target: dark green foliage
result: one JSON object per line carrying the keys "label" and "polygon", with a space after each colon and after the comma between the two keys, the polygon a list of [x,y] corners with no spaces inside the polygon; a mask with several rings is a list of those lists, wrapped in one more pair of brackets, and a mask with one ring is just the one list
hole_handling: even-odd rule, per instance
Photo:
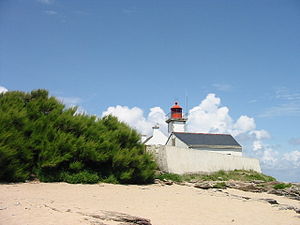
{"label": "dark green foliage", "polygon": [[272,187],[275,189],[283,189],[288,188],[292,186],[292,184],[288,183],[279,183],[277,184],[276,184]]}
{"label": "dark green foliage", "polygon": [[28,93],[15,91],[0,94],[0,181],[10,182],[27,180],[36,177],[42,181],[48,182],[57,181],[65,181],[71,183],[95,183],[100,181],[116,183],[148,183],[153,181],[155,164],[151,155],[145,152],[138,133],[125,124],[118,121],[115,117],[109,116],[99,119],[94,116],[76,114],[76,108],[67,108],[56,99],[48,96],[48,92],[44,90],[38,90]]}
{"label": "dark green foliage", "polygon": [[65,181],[66,182],[74,184],[77,183],[88,183],[92,184],[93,183],[97,183],[100,179],[97,173],[90,172],[86,171],[80,171],[82,172],[74,173],[62,173],[61,176],[61,180]]}

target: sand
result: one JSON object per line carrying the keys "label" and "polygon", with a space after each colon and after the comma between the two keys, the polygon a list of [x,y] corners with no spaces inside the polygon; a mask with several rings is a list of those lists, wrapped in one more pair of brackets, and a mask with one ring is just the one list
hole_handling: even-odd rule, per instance
{"label": "sand", "polygon": [[[93,215],[101,214],[106,211],[125,213],[134,216],[150,219],[152,225],[232,225],[236,224],[249,225],[300,225],[300,215],[293,210],[282,210],[280,206],[270,204],[260,198],[273,198],[281,205],[287,205],[300,208],[300,202],[283,197],[264,193],[252,193],[229,189],[221,191],[215,189],[205,190],[179,185],[163,186],[156,184],[143,186],[133,185],[96,184],[92,185],[57,183],[23,183],[19,184],[0,184],[0,225],[48,225],[105,224],[120,224],[120,222],[100,219]],[[251,197],[248,201],[245,197]]]}

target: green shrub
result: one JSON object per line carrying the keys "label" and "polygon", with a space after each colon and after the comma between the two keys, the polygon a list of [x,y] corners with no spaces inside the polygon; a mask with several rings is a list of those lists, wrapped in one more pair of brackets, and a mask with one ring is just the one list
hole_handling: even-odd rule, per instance
{"label": "green shrub", "polygon": [[105,178],[101,181],[105,183],[119,184],[119,182],[117,178],[113,175],[111,175],[107,178]]}
{"label": "green shrub", "polygon": [[69,165],[69,168],[72,170],[76,171],[80,171],[83,167],[84,166],[82,162],[76,161],[75,162],[71,162]]}
{"label": "green shrub", "polygon": [[103,180],[115,183],[148,183],[154,180],[154,171],[157,167],[151,154],[144,151],[144,147],[141,143],[139,134],[113,116],[108,116],[100,119],[94,116],[85,115],[76,113],[76,108],[67,108],[54,97],[49,97],[46,90],[36,90],[29,93],[15,91],[0,94],[0,181],[8,182],[17,181],[25,181],[33,176],[45,182],[64,181],[71,183],[95,183]]}
{"label": "green shrub", "polygon": [[88,183],[90,184],[99,182],[100,180],[99,176],[95,173],[90,172],[86,171],[84,171],[77,173],[73,174],[67,173],[62,173],[61,177],[61,181],[63,181],[69,183],[75,184],[76,183]]}
{"label": "green shrub", "polygon": [[283,189],[288,188],[292,186],[292,184],[288,183],[279,183],[277,184],[276,184],[272,187],[275,189]]}

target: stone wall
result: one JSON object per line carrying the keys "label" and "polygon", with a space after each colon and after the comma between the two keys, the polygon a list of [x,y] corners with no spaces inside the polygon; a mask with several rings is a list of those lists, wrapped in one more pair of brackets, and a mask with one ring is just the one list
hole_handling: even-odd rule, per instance
{"label": "stone wall", "polygon": [[196,150],[185,148],[181,148],[173,146],[158,145],[156,146],[147,146],[147,150],[153,153],[159,166],[160,170],[170,173],[182,174],[191,173],[209,173],[221,170],[228,171],[236,169],[251,170],[261,172],[261,170],[258,159],[238,156],[215,153],[203,150]]}

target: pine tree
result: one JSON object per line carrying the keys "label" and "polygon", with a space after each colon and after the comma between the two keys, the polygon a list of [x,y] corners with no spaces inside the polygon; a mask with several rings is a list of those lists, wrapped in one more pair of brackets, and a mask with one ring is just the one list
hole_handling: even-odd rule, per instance
{"label": "pine tree", "polygon": [[95,183],[101,181],[117,183],[145,183],[152,182],[156,165],[151,155],[144,150],[144,146],[140,142],[140,137],[138,133],[111,115],[100,119],[96,117],[83,114],[76,114],[76,108],[67,108],[54,97],[49,97],[47,90],[35,90],[30,93],[15,91],[0,94],[0,180],[5,182],[20,181],[36,178],[46,182],[61,181],[72,183]]}

